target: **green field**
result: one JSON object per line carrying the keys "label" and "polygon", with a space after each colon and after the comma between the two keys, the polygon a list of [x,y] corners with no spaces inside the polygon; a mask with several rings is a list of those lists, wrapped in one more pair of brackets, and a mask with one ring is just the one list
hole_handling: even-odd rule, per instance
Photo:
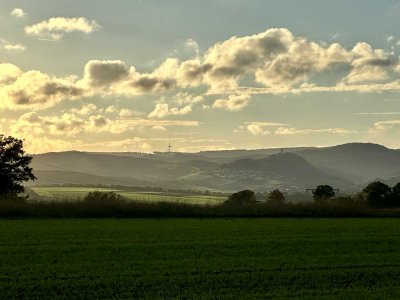
{"label": "green field", "polygon": [[153,192],[134,192],[130,191],[107,188],[76,187],[33,187],[32,190],[41,197],[53,200],[66,200],[70,199],[72,200],[83,199],[86,195],[88,193],[94,190],[107,192],[112,191],[116,192],[124,197],[133,201],[155,202],[159,202],[163,201],[168,202],[175,202],[197,204],[218,204],[225,201],[227,197],[208,195],[184,195]]}
{"label": "green field", "polygon": [[0,220],[0,295],[4,298],[149,298],[221,298],[230,299],[279,297],[348,299],[373,298],[400,298],[400,219],[202,219],[84,220]]}

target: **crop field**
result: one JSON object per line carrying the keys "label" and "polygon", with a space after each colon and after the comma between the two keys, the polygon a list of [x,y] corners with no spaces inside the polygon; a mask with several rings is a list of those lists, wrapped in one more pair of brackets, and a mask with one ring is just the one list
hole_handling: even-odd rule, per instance
{"label": "crop field", "polygon": [[187,298],[258,299],[272,297],[351,299],[400,298],[400,219],[202,219],[108,219],[68,219],[62,220],[50,219],[40,220],[0,220],[0,295],[4,298],[29,298],[44,299],[67,298]]}
{"label": "crop field", "polygon": [[86,195],[88,193],[95,190],[107,192],[113,191],[132,201],[155,202],[175,202],[197,204],[218,204],[225,201],[227,197],[208,195],[184,195],[153,192],[135,192],[123,190],[119,190],[108,188],[75,187],[35,187],[31,189],[42,198],[53,200],[66,200],[70,199],[72,200],[83,199]]}

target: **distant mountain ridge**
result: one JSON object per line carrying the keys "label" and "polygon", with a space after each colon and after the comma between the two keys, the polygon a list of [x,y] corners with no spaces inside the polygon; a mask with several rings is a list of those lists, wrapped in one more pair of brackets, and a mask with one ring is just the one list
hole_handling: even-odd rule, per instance
{"label": "distant mountain ridge", "polygon": [[230,191],[251,187],[262,192],[276,187],[290,191],[300,191],[319,183],[329,183],[337,187],[348,189],[377,178],[387,179],[400,177],[400,151],[387,148],[381,145],[368,143],[351,143],[329,147],[319,148],[305,147],[285,148],[282,155],[280,149],[206,151],[197,153],[159,152],[150,154],[133,152],[113,153],[100,153],[73,151],[47,153],[35,155],[31,165],[39,178],[36,184],[48,184],[49,182],[71,184],[78,182],[91,185],[96,184],[113,185],[117,181],[134,185],[148,185],[175,188]]}
{"label": "distant mountain ridge", "polygon": [[400,175],[400,154],[398,150],[393,150],[378,144],[368,143],[350,143],[336,146],[317,149],[305,150],[297,153],[313,164],[321,167],[339,171],[346,175],[354,181],[359,182],[367,181],[378,177],[387,178]]}

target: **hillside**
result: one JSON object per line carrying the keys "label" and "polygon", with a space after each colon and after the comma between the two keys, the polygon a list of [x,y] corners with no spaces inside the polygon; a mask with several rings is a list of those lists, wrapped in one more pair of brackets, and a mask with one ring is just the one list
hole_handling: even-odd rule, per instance
{"label": "hillside", "polygon": [[381,145],[365,143],[352,143],[331,147],[317,149],[305,150],[297,153],[312,164],[331,171],[355,182],[360,183],[372,180],[376,178],[387,178],[400,175],[400,151],[389,149]]}
{"label": "hillside", "polygon": [[293,153],[285,153],[283,154],[275,154],[262,159],[241,159],[228,164],[223,165],[220,169],[218,175],[222,177],[236,178],[235,185],[252,185],[254,189],[259,190],[274,182],[276,186],[284,189],[301,190],[314,187],[320,184],[330,184],[336,187],[343,188],[347,188],[351,186],[351,182],[344,179],[339,178],[326,174],[316,167],[312,165],[303,158]]}
{"label": "hillside", "polygon": [[387,179],[400,177],[400,151],[389,149],[381,145],[371,144],[354,143],[322,148],[293,148],[285,149],[283,154],[277,149],[209,151],[194,153],[165,153],[158,152],[151,154],[125,152],[121,153],[93,153],[72,151],[35,155],[32,164],[35,172],[40,179],[33,184],[67,183],[80,182],[84,184],[101,184],[110,185],[124,183],[128,185],[142,185],[189,189],[233,191],[243,188],[252,188],[258,191],[263,191],[275,188],[280,188],[290,191],[298,192],[321,183],[329,184],[342,189],[352,189],[376,178]]}

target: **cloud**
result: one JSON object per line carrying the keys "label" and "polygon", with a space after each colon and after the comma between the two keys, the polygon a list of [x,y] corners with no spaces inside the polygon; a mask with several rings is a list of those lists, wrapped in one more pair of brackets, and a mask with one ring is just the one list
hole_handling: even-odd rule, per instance
{"label": "cloud", "polygon": [[373,49],[369,44],[365,43],[358,43],[352,50],[350,54],[353,55],[353,59],[351,63],[351,71],[344,80],[345,82],[350,83],[354,83],[370,81],[380,81],[388,78],[390,68],[394,69],[399,64],[398,59],[393,58],[390,54],[386,53],[381,49]]}
{"label": "cloud", "polygon": [[204,101],[204,96],[202,95],[195,95],[183,92],[180,92],[178,93],[172,97],[172,100],[178,104],[182,105],[187,104],[192,104],[192,105],[200,103]]}
{"label": "cloud", "polygon": [[79,109],[73,109],[68,112],[56,115],[44,115],[34,111],[22,114],[19,118],[8,122],[10,132],[14,135],[32,139],[43,136],[63,137],[76,137],[83,133],[102,133],[119,134],[127,132],[131,132],[146,127],[155,130],[166,130],[167,127],[191,127],[199,125],[198,121],[162,120],[154,120],[137,118],[135,119],[128,119],[110,118],[99,113],[100,110],[94,106],[89,104]]}
{"label": "cloud", "polygon": [[[373,49],[368,43],[358,43],[351,50],[347,50],[338,43],[327,44],[314,42],[302,37],[295,36],[288,30],[284,28],[273,28],[259,34],[242,37],[234,37],[214,45],[203,54],[181,62],[177,59],[169,58],[151,73],[140,73],[133,67],[129,67],[129,76],[126,76],[128,66],[121,68],[126,77],[123,81],[118,81],[113,90],[132,94],[167,91],[176,88],[181,89],[204,86],[208,87],[208,94],[232,94],[239,91],[241,80],[254,78],[255,85],[262,85],[265,92],[271,93],[308,92],[320,89],[331,89],[331,91],[356,89],[381,88],[378,82],[388,78],[388,76],[400,69],[398,59],[381,49]],[[338,78],[329,85],[319,87],[317,83],[310,82],[316,74],[333,72]],[[357,83],[373,82],[373,85],[367,84],[359,85]],[[348,72],[342,77],[341,72]]]}
{"label": "cloud", "polygon": [[90,60],[85,66],[83,80],[79,81],[79,84],[94,93],[102,93],[106,92],[110,94],[129,95],[139,95],[154,92],[160,92],[169,90],[176,86],[176,81],[173,77],[173,73],[175,72],[176,60],[172,59],[169,59],[151,73],[138,73],[134,67],[130,67],[120,60]]}
{"label": "cloud", "polygon": [[374,133],[386,131],[391,129],[395,129],[400,127],[400,120],[386,120],[388,121],[383,121],[375,122],[373,127],[368,130],[369,133]]}
{"label": "cloud", "polygon": [[213,108],[224,109],[230,111],[238,111],[242,109],[250,103],[251,97],[249,94],[242,93],[244,94],[233,94],[228,96],[228,98],[215,100],[215,101],[212,106]]}
{"label": "cloud", "polygon": [[108,106],[105,110],[106,113],[115,113],[119,111],[119,108],[115,105],[112,105]]}
{"label": "cloud", "polygon": [[353,114],[360,115],[399,115],[400,113],[400,112],[362,112],[360,113],[355,113]]}
{"label": "cloud", "polygon": [[[2,81],[4,85],[0,85],[0,107],[14,109],[20,109],[37,108],[42,109],[51,106],[64,99],[75,99],[83,96],[83,90],[79,89],[70,78],[58,78],[47,75],[38,71],[32,71],[24,72],[20,71],[18,67],[7,64],[0,64],[0,84]],[[6,77],[7,72],[10,72],[10,76]]]}
{"label": "cloud", "polygon": [[21,18],[26,16],[26,14],[23,9],[19,8],[14,8],[10,13],[10,15],[18,18]]}
{"label": "cloud", "polygon": [[254,135],[268,135],[272,133],[263,126],[258,124],[248,124],[247,127],[248,131]]}
{"label": "cloud", "polygon": [[152,129],[158,131],[166,131],[167,130],[164,126],[156,125],[157,126],[153,126]]}
{"label": "cloud", "polygon": [[[236,129],[235,132],[242,132],[245,130],[249,131],[252,134],[256,136],[270,135],[272,134],[280,136],[285,135],[296,135],[317,134],[321,133],[336,134],[346,134],[355,133],[354,131],[341,128],[312,129],[298,129],[286,126],[289,124],[271,122],[246,122],[241,126],[239,126],[239,129]],[[274,130],[272,129],[275,127],[279,127]]]}
{"label": "cloud", "polygon": [[185,106],[182,108],[170,108],[168,103],[157,103],[153,111],[149,113],[148,117],[151,118],[164,118],[168,116],[186,115],[192,111],[192,107],[189,105]]}
{"label": "cloud", "polygon": [[273,28],[262,33],[250,36],[240,37],[233,37],[226,41],[215,45],[208,51],[205,58],[205,62],[213,66],[206,76],[206,82],[210,83],[212,91],[236,88],[238,85],[238,81],[246,75],[255,75],[256,81],[266,86],[289,87],[296,83],[307,80],[309,75],[316,73],[329,68],[332,64],[346,62],[349,60],[346,50],[337,43],[324,47],[314,42],[311,42],[304,38],[296,37],[288,30],[284,28]]}
{"label": "cloud", "polygon": [[139,137],[135,137],[119,140],[97,142],[91,143],[83,142],[79,140],[69,141],[59,138],[36,137],[35,139],[26,139],[24,143],[25,148],[28,152],[33,154],[54,151],[66,151],[79,149],[83,151],[99,151],[100,148],[104,151],[117,152],[122,151],[131,152],[135,151],[146,152],[152,152],[152,147],[149,140]]}
{"label": "cloud", "polygon": [[88,34],[94,32],[102,27],[94,20],[89,20],[83,17],[66,18],[64,17],[54,17],[36,24],[31,25],[25,27],[25,32],[29,35],[37,36],[42,39],[59,40],[67,33],[76,32],[80,32]]}
{"label": "cloud", "polygon": [[7,44],[3,47],[7,50],[12,51],[24,51],[26,49],[25,46],[18,44]]}
{"label": "cloud", "polygon": [[386,40],[386,41],[390,43],[391,42],[396,38],[392,35],[391,35],[387,37]]}
{"label": "cloud", "polygon": [[[76,99],[91,96],[132,96],[148,94],[176,95],[169,98],[167,109],[165,104],[157,106],[151,116],[162,115],[178,115],[188,113],[201,102],[204,109],[209,108],[210,104],[204,103],[204,95],[220,95],[211,107],[233,111],[238,111],[249,105],[251,94],[276,94],[356,91],[361,92],[375,92],[400,90],[400,67],[398,59],[381,49],[375,49],[365,42],[358,43],[349,51],[336,42],[331,44],[311,41],[304,37],[295,36],[286,28],[273,28],[258,34],[241,37],[234,37],[216,44],[194,58],[182,61],[175,58],[168,58],[159,66],[150,72],[142,72],[120,60],[90,60],[85,64],[82,78],[70,77],[59,78],[34,70],[23,72],[16,78],[10,75],[7,80],[16,79],[0,87],[1,106],[12,108],[30,107],[45,108],[65,99]],[[81,18],[53,18],[28,27],[27,31],[31,34],[59,39],[67,32],[80,31],[88,33],[93,32],[98,26],[96,22]],[[321,86],[318,82],[318,75],[323,73],[334,75],[332,81]],[[0,77],[4,72],[5,64],[0,64]],[[194,41],[189,41],[189,45],[195,47]],[[250,86],[243,86],[242,82],[246,82]],[[197,95],[193,94],[195,88]]]}
{"label": "cloud", "polygon": [[336,134],[347,134],[354,133],[354,131],[349,130],[340,128],[336,128],[318,129],[300,129],[292,128],[280,127],[275,131],[275,135],[294,135],[315,134],[321,133]]}
{"label": "cloud", "polygon": [[287,125],[282,123],[266,122],[245,122],[240,131],[242,131],[244,127],[252,134],[257,136],[268,135],[272,134],[272,132],[267,128],[271,127],[275,127]]}
{"label": "cloud", "polygon": [[22,115],[12,126],[12,133],[15,135],[23,136],[25,137],[34,135],[43,136],[51,135],[58,136],[74,136],[79,133],[83,131],[85,124],[84,120],[81,119],[72,114],[66,113],[60,116],[54,117],[44,117],[35,112],[30,112]]}
{"label": "cloud", "polygon": [[126,126],[133,127],[137,126],[140,127],[146,127],[150,126],[151,127],[155,126],[174,127],[196,127],[200,125],[201,124],[197,121],[193,120],[163,120],[149,119],[138,118],[134,119],[120,120],[126,124]]}
{"label": "cloud", "polygon": [[79,109],[75,108],[71,109],[71,113],[77,114],[80,115],[89,115],[94,113],[98,111],[96,104],[90,103],[86,105],[84,105],[80,108]]}
{"label": "cloud", "polygon": [[130,74],[130,70],[125,64],[125,63],[119,60],[106,60],[102,61],[98,60],[91,60],[85,65],[84,70],[84,77],[83,79],[84,83],[91,87],[109,88],[112,84],[120,81],[127,78]]}
{"label": "cloud", "polygon": [[[247,93],[251,95],[262,94],[272,94],[276,95],[281,94],[291,94],[314,93],[329,92],[333,93],[338,92],[349,92],[372,93],[390,91],[396,91],[400,90],[400,80],[395,80],[390,82],[384,83],[358,84],[348,84],[342,83],[337,85],[331,86],[302,85],[301,87],[288,90],[284,88],[270,88],[248,87],[240,87],[231,92],[236,92]],[[215,93],[208,93],[208,95],[212,95]]]}
{"label": "cloud", "polygon": [[23,51],[27,48],[26,47],[20,44],[15,44],[11,43],[8,41],[4,39],[0,39],[0,44],[5,50],[12,51],[22,52]]}
{"label": "cloud", "polygon": [[21,69],[16,66],[12,64],[6,63],[0,63],[0,91],[2,87],[2,86],[7,85],[12,83],[23,73]]}
{"label": "cloud", "polygon": [[189,49],[194,51],[196,55],[196,57],[198,57],[200,53],[200,48],[198,43],[194,39],[190,38],[185,41],[185,48]]}

